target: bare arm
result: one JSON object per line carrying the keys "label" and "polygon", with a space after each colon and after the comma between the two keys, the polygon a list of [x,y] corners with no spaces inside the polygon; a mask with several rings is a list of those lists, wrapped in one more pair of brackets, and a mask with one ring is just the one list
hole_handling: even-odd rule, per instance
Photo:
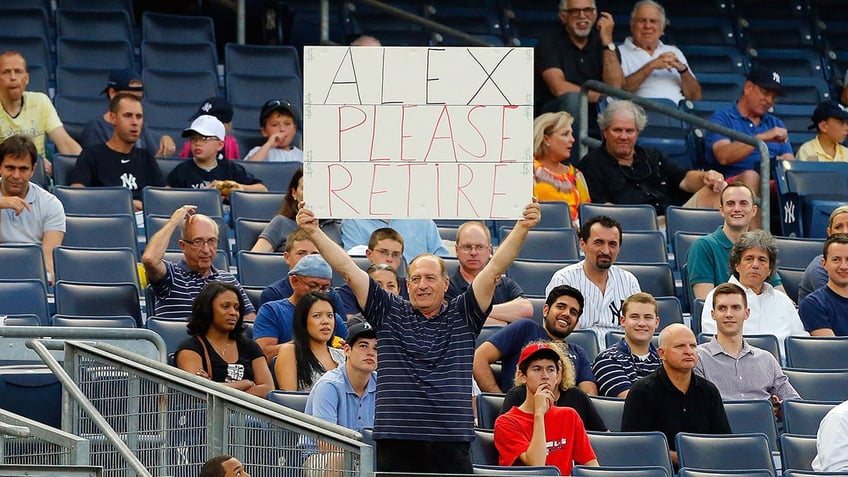
{"label": "bare arm", "polygon": [[532,303],[527,299],[523,297],[517,297],[514,299],[504,303],[494,305],[488,319],[497,320],[504,323],[510,323],[519,319],[532,317],[533,311]]}
{"label": "bare arm", "polygon": [[705,299],[708,294],[716,285],[709,283],[698,283],[693,285],[693,294],[696,299]]}
{"label": "bare arm", "polygon": [[254,245],[251,250],[253,252],[273,252],[274,250],[273,246],[266,238],[259,237]]}
{"label": "bare arm", "polygon": [[271,363],[273,357],[278,355],[281,345],[276,337],[261,337],[254,340],[261,348],[266,358],[267,363]]}
{"label": "bare arm", "polygon": [[52,274],[54,269],[53,262],[53,250],[61,244],[65,233],[57,230],[51,230],[43,232],[42,241],[42,245],[41,243],[46,268],[47,272]]}
{"label": "bare arm", "polygon": [[81,147],[67,132],[64,127],[61,126],[52,130],[47,133],[49,137],[54,143],[61,154],[74,155],[79,155],[81,151]]}
{"label": "bare arm", "polygon": [[260,358],[253,359],[252,366],[254,377],[254,385],[246,391],[258,397],[266,398],[269,391],[270,392],[273,388],[273,379],[267,362],[264,358]]}
{"label": "bare arm", "polygon": [[[364,309],[368,293],[370,277],[363,270],[359,268],[346,252],[320,229],[318,221],[314,214],[301,203],[296,219],[298,226],[308,233],[322,256],[335,271],[339,273],[354,293],[360,308]],[[483,307],[481,309],[485,309],[489,306]]]}
{"label": "bare arm", "polygon": [[540,384],[539,388],[534,396],[534,409],[533,430],[531,439],[527,450],[520,455],[520,459],[525,465],[532,466],[540,466],[545,465],[547,452],[546,447],[546,437],[545,416],[554,402],[553,396],[547,384]]}
{"label": "bare arm", "polygon": [[278,353],[274,371],[277,378],[278,388],[285,391],[297,391],[297,370],[295,352],[293,343],[289,342],[281,346]]}
{"label": "bare arm", "polygon": [[[754,151],[754,147],[738,141],[731,141],[728,139],[722,139],[713,144],[712,149],[717,161],[722,165],[727,165],[736,163],[746,158]],[[788,132],[785,128],[775,127],[771,129],[755,135],[754,137],[765,142],[774,142],[780,143],[788,141]],[[795,157],[790,154],[787,158],[785,153],[780,158],[792,159]]]}
{"label": "bare arm", "polygon": [[157,282],[163,278],[166,272],[166,267],[162,260],[169,244],[173,234],[177,229],[189,216],[195,212],[197,206],[191,205],[184,205],[176,210],[162,228],[151,237],[146,246],[142,258],[142,262],[144,266],[149,282]]}
{"label": "bare arm", "polygon": [[175,155],[176,149],[175,141],[168,135],[163,135],[160,139],[159,148],[156,152],[155,157],[167,157]]}
{"label": "bare arm", "polygon": [[701,86],[693,74],[688,68],[681,73],[680,72],[681,82],[681,89],[684,97],[688,100],[697,101],[702,99],[702,91]]}
{"label": "bare arm", "polygon": [[[603,82],[609,85],[620,88],[624,86],[624,77],[617,50],[613,51],[606,48],[603,49]],[[602,45],[607,45],[613,42],[614,20],[612,15],[607,12],[600,12],[597,24],[599,31]]]}
{"label": "bare arm", "polygon": [[596,383],[591,381],[583,381],[579,383],[578,382],[577,387],[580,388],[585,393],[589,395],[598,395],[598,388]]}
{"label": "bare arm", "polygon": [[811,336],[828,337],[835,336],[835,334],[832,329],[828,328],[822,328],[811,331],[810,334]]}
{"label": "bare arm", "polygon": [[502,357],[500,350],[490,342],[486,341],[481,344],[475,351],[473,361],[473,376],[482,392],[501,393],[503,392],[497,382],[491,369],[490,364],[495,362]]}
{"label": "bare arm", "polygon": [[685,192],[694,193],[704,186],[709,186],[714,192],[720,192],[723,188],[725,184],[723,175],[715,171],[708,171],[692,170],[687,173],[679,184],[679,188]]}
{"label": "bare arm", "polygon": [[472,282],[471,286],[480,309],[484,310],[488,309],[491,303],[495,287],[500,278],[517,256],[524,241],[529,231],[537,224],[541,217],[540,205],[535,201],[526,206],[523,212],[523,219],[519,221],[507,237],[500,245],[488,263]]}

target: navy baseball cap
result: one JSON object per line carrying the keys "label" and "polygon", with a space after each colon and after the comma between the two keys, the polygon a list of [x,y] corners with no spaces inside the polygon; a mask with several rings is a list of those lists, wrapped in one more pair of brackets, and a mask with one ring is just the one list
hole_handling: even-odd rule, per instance
{"label": "navy baseball cap", "polygon": [[758,66],[754,66],[747,77],[748,80],[757,85],[765,89],[773,91],[780,96],[786,95],[782,85],[781,75],[777,72]]}
{"label": "navy baseball cap", "polygon": [[126,69],[124,70],[114,70],[110,72],[106,86],[101,93],[104,94],[111,88],[117,91],[124,91],[143,92],[143,84],[140,86],[131,86],[130,83],[136,82],[140,84],[142,83],[141,76],[131,69]]}
{"label": "navy baseball cap", "polygon": [[812,130],[817,128],[819,122],[825,121],[829,118],[834,118],[842,120],[848,120],[848,108],[840,104],[833,101],[826,101],[819,104],[814,111],[811,117],[812,123],[808,128],[808,129]]}

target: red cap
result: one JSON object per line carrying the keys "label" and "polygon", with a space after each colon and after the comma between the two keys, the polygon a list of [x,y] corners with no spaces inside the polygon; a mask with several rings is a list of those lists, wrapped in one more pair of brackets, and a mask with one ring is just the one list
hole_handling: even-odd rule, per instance
{"label": "red cap", "polygon": [[560,361],[560,356],[550,342],[534,342],[527,345],[521,352],[518,362],[518,366],[521,367],[524,362],[532,358],[538,359],[547,358],[551,359],[556,362]]}

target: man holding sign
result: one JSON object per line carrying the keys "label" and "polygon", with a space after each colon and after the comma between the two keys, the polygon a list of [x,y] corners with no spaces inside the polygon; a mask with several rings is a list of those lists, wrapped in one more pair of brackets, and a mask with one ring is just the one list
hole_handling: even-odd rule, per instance
{"label": "man holding sign", "polygon": [[386,292],[374,281],[335,243],[318,226],[318,220],[311,210],[301,207],[296,219],[299,226],[308,232],[321,253],[352,289],[367,321],[377,330],[381,366],[378,375],[374,437],[376,442],[377,470],[383,472],[472,473],[470,442],[474,437],[471,403],[471,377],[474,342],[490,310],[497,281],[516,257],[529,231],[540,219],[540,206],[534,202],[524,207],[523,216],[467,290],[449,302],[444,299],[449,281],[443,260],[432,254],[420,254],[410,263],[407,284],[410,300]]}

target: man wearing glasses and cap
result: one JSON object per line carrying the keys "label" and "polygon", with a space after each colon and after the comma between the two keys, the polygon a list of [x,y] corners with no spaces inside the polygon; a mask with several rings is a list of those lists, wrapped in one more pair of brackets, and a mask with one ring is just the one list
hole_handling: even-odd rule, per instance
{"label": "man wearing glasses and cap", "polygon": [[[161,318],[180,319],[186,320],[191,316],[193,300],[210,280],[231,283],[240,289],[245,306],[244,321],[253,321],[256,315],[255,310],[248,297],[235,277],[229,271],[216,269],[213,264],[218,246],[219,234],[217,223],[206,215],[196,214],[196,205],[184,205],[176,210],[162,228],[151,237],[143,253],[142,260],[148,281],[155,294],[154,315]],[[163,260],[173,234],[178,228],[182,228],[179,245],[184,257],[178,262]]]}
{"label": "man wearing glasses and cap", "polygon": [[588,154],[578,163],[578,167],[585,177],[593,202],[621,204],[648,204],[654,206],[658,215],[664,215],[668,205],[681,205],[685,207],[718,208],[720,193],[725,184],[723,175],[715,171],[687,170],[667,158],[660,149],[637,146],[638,135],[646,127],[647,119],[644,109],[630,101],[623,100],[610,103],[598,119],[604,139],[601,147]]}
{"label": "man wearing glasses and cap", "polygon": [[[110,102],[118,93],[127,93],[137,96],[141,101],[144,89],[141,76],[131,69],[125,70],[115,70],[110,72],[106,86],[101,93],[105,95]],[[110,121],[110,111],[106,111],[103,115],[87,123],[80,136],[80,144],[84,148],[107,142],[112,136],[114,128],[114,122]],[[150,130],[142,125],[141,133],[135,145],[139,148],[145,149],[159,157],[165,157],[174,155],[176,150],[175,142],[170,136],[164,135],[157,141],[155,137]]]}
{"label": "man wearing glasses and cap", "polygon": [[848,135],[848,108],[838,103],[831,101],[826,101],[819,104],[811,117],[812,123],[807,129],[818,131],[817,136],[809,141],[805,142],[798,150],[797,159],[802,161],[841,162],[848,162],[848,147],[842,145]]}

